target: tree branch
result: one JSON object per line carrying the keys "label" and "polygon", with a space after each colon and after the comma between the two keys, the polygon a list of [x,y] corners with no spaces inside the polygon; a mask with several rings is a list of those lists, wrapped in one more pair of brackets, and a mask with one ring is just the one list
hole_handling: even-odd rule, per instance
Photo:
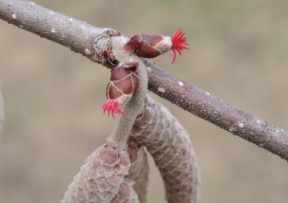
{"label": "tree branch", "polygon": [[[145,61],[146,65],[151,68],[149,74],[149,89],[158,95],[168,100],[187,111],[212,123],[213,123],[221,128],[226,130],[273,153],[278,155],[288,161],[288,133],[280,128],[270,124],[266,121],[251,114],[244,112],[244,111],[230,105],[206,92],[171,75],[156,65],[146,60]],[[157,90],[160,86],[165,92]]]}
{"label": "tree branch", "polygon": [[[149,77],[149,89],[158,95],[166,99],[197,116],[209,121],[222,128],[263,148],[287,160],[288,160],[288,133],[285,131],[263,120],[232,106],[202,90],[187,83],[171,75],[156,65],[144,60],[145,64],[147,65]],[[96,55],[93,45],[96,36],[103,33],[103,29],[97,28],[82,22],[37,5],[34,3],[23,0],[0,0],[0,18],[21,28],[70,48],[70,49],[87,57],[91,60],[99,63],[100,62]],[[164,91],[159,91],[159,87],[161,87]]]}
{"label": "tree branch", "polygon": [[77,20],[66,16],[51,10],[47,9],[36,4],[25,0],[0,0],[0,18],[5,21],[9,23],[17,26],[20,28],[60,44],[68,48],[77,53],[79,53],[89,58],[95,54],[93,51],[93,41],[96,35],[104,31],[103,30],[90,25],[82,21]]}

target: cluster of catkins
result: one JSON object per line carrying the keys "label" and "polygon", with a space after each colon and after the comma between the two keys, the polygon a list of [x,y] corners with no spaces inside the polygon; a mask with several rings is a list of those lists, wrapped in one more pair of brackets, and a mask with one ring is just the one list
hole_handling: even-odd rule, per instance
{"label": "cluster of catkins", "polygon": [[[137,91],[139,83],[137,72],[137,64],[123,64],[115,66],[112,70],[110,80],[108,84],[106,92],[107,100],[102,107],[105,113],[107,110],[108,115],[112,115],[113,118],[115,118],[114,114],[122,114],[126,113],[121,110],[121,106],[133,96]],[[176,59],[176,55],[177,51],[181,56],[181,50],[189,50],[185,35],[181,28],[171,37],[169,36],[155,35],[135,35],[131,37],[124,47],[125,51],[133,53],[140,57],[149,58],[153,58],[158,56],[172,49],[174,55],[173,58],[172,63],[174,63]]]}
{"label": "cluster of catkins", "polygon": [[[105,51],[103,56],[113,67],[111,71],[111,76],[106,91],[107,101],[102,105],[103,110],[114,118],[116,114],[123,114],[120,119],[116,128],[105,144],[97,148],[88,158],[68,188],[61,203],[74,203],[87,202],[94,203],[99,202],[108,203],[134,203],[145,202],[147,189],[148,175],[148,165],[145,151],[143,145],[150,152],[156,163],[159,169],[165,184],[166,194],[166,198],[169,203],[182,203],[191,202],[195,203],[198,199],[198,190],[199,177],[197,161],[188,134],[176,119],[172,116],[168,110],[161,105],[153,102],[146,94],[148,80],[147,78],[146,69],[137,57],[132,59],[134,54],[140,57],[148,58],[152,58],[171,50],[173,51],[174,55],[172,63],[175,61],[177,52],[181,55],[181,51],[188,48],[185,36],[181,28],[171,37],[158,35],[136,35],[120,44],[120,50],[126,52],[123,61],[117,61],[112,52]],[[143,108],[145,101],[145,108]]]}

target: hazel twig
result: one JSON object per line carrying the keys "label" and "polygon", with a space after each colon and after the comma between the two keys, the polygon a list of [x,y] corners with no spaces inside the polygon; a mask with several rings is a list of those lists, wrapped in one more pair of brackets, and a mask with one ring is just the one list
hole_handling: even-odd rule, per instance
{"label": "hazel twig", "polygon": [[[206,92],[177,78],[151,62],[144,61],[148,69],[149,83],[149,89],[158,95],[164,98],[195,115],[204,119],[226,130],[275,154],[288,161],[288,132],[248,113],[230,105]],[[94,44],[96,38],[101,38],[107,35],[107,30],[91,26],[86,23],[58,13],[27,1],[19,0],[0,0],[0,18],[27,31],[31,32],[65,46],[74,51],[83,55],[96,62],[101,63],[96,54],[96,50]],[[101,51],[106,42],[104,40],[103,43],[99,43],[96,48]],[[158,91],[159,86],[166,91]]]}

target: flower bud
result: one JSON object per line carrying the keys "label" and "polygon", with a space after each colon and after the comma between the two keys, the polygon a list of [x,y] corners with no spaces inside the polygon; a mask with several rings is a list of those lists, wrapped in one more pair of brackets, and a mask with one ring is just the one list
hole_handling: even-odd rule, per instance
{"label": "flower bud", "polygon": [[172,37],[159,35],[135,35],[131,37],[129,41],[125,44],[124,49],[125,50],[129,52],[132,52],[141,57],[148,58],[153,58],[158,56],[170,50],[172,50],[174,54],[172,64],[176,59],[176,52],[177,52],[181,55],[183,49],[189,50],[185,35],[181,28],[178,29],[178,30]]}
{"label": "flower bud", "polygon": [[113,118],[115,118],[114,114],[124,114],[124,112],[120,110],[121,106],[124,104],[137,92],[139,84],[139,78],[137,72],[138,62],[133,63],[121,64],[117,66],[112,69],[111,74],[110,80],[107,86],[106,92],[107,100],[103,105],[102,107],[104,111],[104,114],[107,110],[108,111],[108,115],[109,117],[111,113]]}

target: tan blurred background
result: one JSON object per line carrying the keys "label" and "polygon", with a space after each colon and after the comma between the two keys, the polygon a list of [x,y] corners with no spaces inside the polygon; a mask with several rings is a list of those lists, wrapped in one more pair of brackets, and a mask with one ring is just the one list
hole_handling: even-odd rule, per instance
{"label": "tan blurred background", "polygon": [[[108,70],[57,44],[0,21],[0,79],[2,83],[6,114],[5,131],[1,138],[0,151],[0,203],[43,203],[60,202],[66,188],[88,155],[97,147],[104,142],[106,137],[111,133],[116,122],[102,114],[101,106],[105,100],[105,89],[109,75]],[[178,1],[164,0],[154,1],[150,0],[142,1],[67,0],[60,1],[38,0],[37,3],[61,13],[82,20],[99,27],[113,27],[128,36],[144,33],[172,35],[181,25],[187,35],[191,50],[185,52],[171,65],[172,53],[168,53],[154,60],[168,71],[190,83],[203,89],[231,104],[260,117],[288,131],[288,90],[288,0],[245,0],[194,0]],[[201,203],[213,202],[226,203],[269,203],[288,202],[288,167],[287,162],[274,155],[215,126],[186,112],[179,108],[154,96],[164,103],[189,131],[198,156],[202,173],[202,192]],[[164,192],[160,176],[152,160],[151,169],[148,203],[164,202]]]}

